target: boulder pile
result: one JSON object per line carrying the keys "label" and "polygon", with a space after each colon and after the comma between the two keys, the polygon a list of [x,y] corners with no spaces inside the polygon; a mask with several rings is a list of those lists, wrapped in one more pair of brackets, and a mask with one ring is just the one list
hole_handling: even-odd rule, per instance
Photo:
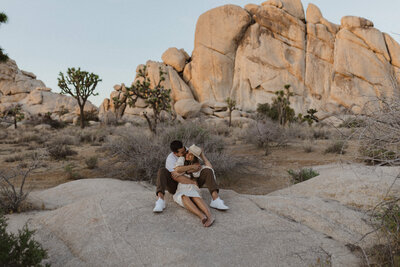
{"label": "boulder pile", "polygon": [[[37,79],[35,74],[19,69],[15,61],[10,59],[5,63],[0,63],[0,115],[9,108],[14,105],[20,104],[26,119],[39,114],[43,115],[49,112],[52,113],[52,118],[66,122],[71,123],[76,120],[80,113],[79,108],[75,99],[69,96],[61,95],[57,93],[53,93],[42,81]],[[97,113],[98,108],[89,102],[85,106],[85,111]]]}
{"label": "boulder pile", "polygon": [[[163,63],[151,61],[146,63],[151,81],[157,83],[159,66],[168,73],[164,85],[172,90],[173,106],[177,114],[185,118],[202,115],[206,115],[212,118],[225,117],[227,113],[219,113],[218,107],[229,97],[235,100],[240,111],[244,113],[254,111],[259,103],[271,103],[276,91],[282,90],[285,84],[290,84],[294,95],[291,102],[296,112],[305,114],[307,109],[316,108],[321,119],[334,114],[358,114],[362,113],[366,103],[385,97],[399,97],[400,87],[400,46],[391,36],[376,29],[371,21],[362,17],[346,16],[341,19],[340,26],[325,19],[317,6],[309,4],[305,13],[300,0],[269,0],[260,5],[250,4],[241,7],[234,5],[226,5],[209,10],[200,16],[196,24],[194,49],[191,57],[182,49],[168,48],[162,56]],[[100,114],[108,111],[115,112],[109,99],[105,99]],[[132,117],[132,110],[128,108],[126,114]],[[119,90],[111,92],[111,99]],[[134,109],[135,117],[140,109]]]}

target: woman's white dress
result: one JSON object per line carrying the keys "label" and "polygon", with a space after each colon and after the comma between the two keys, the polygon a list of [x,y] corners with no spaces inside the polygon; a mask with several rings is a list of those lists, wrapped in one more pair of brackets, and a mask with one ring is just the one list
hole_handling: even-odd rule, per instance
{"label": "woman's white dress", "polygon": [[[183,184],[179,183],[176,192],[173,196],[174,201],[180,205],[180,206],[184,207],[184,205],[182,201],[182,196],[195,197],[201,197],[200,193],[200,189],[197,185],[191,184]],[[184,166],[185,157],[179,157],[176,163],[175,167],[180,166]]]}

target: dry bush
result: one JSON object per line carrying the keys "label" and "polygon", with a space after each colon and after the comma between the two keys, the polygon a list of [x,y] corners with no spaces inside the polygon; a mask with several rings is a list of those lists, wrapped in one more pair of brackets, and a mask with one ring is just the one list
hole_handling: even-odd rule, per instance
{"label": "dry bush", "polygon": [[290,138],[288,130],[283,126],[282,126],[277,123],[267,119],[268,120],[259,121],[248,129],[246,139],[249,143],[253,143],[261,148],[265,149],[265,154],[268,155],[272,147],[277,147],[287,145]]}
{"label": "dry bush", "polygon": [[81,131],[78,134],[79,142],[84,143],[99,144],[105,141],[106,137],[112,133],[113,129],[114,128],[108,128],[103,127],[99,128],[86,128]]}
{"label": "dry bush", "polygon": [[315,127],[317,128],[313,128],[312,133],[313,131],[313,138],[316,139],[320,139],[325,140],[330,139],[331,135],[331,131],[328,129],[324,127]]}
{"label": "dry bush", "polygon": [[376,165],[399,165],[400,161],[400,101],[393,101],[379,100],[380,106],[377,110],[375,101],[366,106],[366,114],[359,119],[354,118],[363,121],[363,127],[356,128],[353,134],[353,137],[357,138],[360,146],[359,153],[360,158],[364,161]]}
{"label": "dry bush", "polygon": [[85,163],[88,169],[93,169],[97,168],[98,164],[98,157],[94,156],[90,157],[85,160]]}
{"label": "dry bush", "polygon": [[68,156],[76,155],[78,153],[77,152],[71,149],[70,146],[71,145],[75,144],[76,142],[74,138],[70,136],[60,136],[50,142],[47,146],[47,151],[50,157],[53,159],[57,160],[64,159]]}
{"label": "dry bush", "polygon": [[324,151],[325,154],[329,153],[338,154],[344,154],[346,153],[345,149],[347,148],[347,144],[345,141],[341,140],[338,140],[331,142],[328,146]]}
{"label": "dry bush", "polygon": [[29,176],[32,171],[40,167],[43,156],[38,154],[34,154],[31,161],[28,163],[26,162],[14,168],[8,168],[4,170],[0,170],[0,208],[7,212],[20,212],[21,206],[27,197],[29,193],[24,191],[24,187],[26,180]]}
{"label": "dry bush", "polygon": [[208,158],[211,162],[217,175],[223,175],[239,164],[239,160],[232,156],[227,155],[225,149],[225,143],[223,138],[209,133],[206,127],[197,124],[189,123],[160,127],[156,136],[137,131],[137,129],[127,128],[124,127],[119,129],[111,136],[107,140],[104,146],[107,153],[109,166],[104,167],[106,172],[111,176],[133,180],[145,180],[154,183],[159,168],[165,166],[165,162],[167,155],[171,152],[169,146],[173,140],[181,140],[187,146],[195,144],[203,148]]}
{"label": "dry bush", "polygon": [[23,156],[21,155],[11,155],[13,156],[9,156],[4,159],[4,162],[8,162],[9,163],[14,162],[21,161],[23,160]]}
{"label": "dry bush", "polygon": [[[359,159],[371,164],[378,165],[398,166],[400,162],[400,100],[377,99],[368,103],[364,108],[364,112],[363,116],[356,116],[355,120],[364,122],[362,123],[356,123],[358,127],[354,128],[349,138],[356,138],[359,143]],[[387,266],[400,266],[400,198],[397,196],[396,198],[385,200],[378,204],[372,211],[372,222],[375,223],[375,232],[378,232],[382,238],[380,244],[373,247],[365,256],[368,265]],[[398,174],[391,185],[394,185],[400,178],[400,174]],[[387,191],[386,195],[391,195],[392,186],[390,186]]]}

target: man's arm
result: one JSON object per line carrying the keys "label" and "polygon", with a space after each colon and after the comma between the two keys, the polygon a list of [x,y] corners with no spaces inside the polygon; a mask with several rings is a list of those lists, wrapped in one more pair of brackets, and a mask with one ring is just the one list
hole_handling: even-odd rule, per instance
{"label": "man's arm", "polygon": [[193,164],[195,165],[179,166],[175,167],[174,170],[179,173],[192,172],[196,172],[200,170],[201,168],[200,164]]}
{"label": "man's arm", "polygon": [[186,184],[193,184],[197,185],[196,181],[190,179],[186,177],[181,173],[176,172],[172,172],[171,175],[172,179],[179,183]]}

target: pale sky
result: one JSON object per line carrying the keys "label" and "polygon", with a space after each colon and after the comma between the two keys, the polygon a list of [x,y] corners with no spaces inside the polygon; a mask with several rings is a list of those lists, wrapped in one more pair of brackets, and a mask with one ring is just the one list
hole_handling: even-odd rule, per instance
{"label": "pale sky", "polygon": [[[20,69],[32,72],[55,92],[59,92],[57,78],[60,71],[65,72],[68,67],[80,67],[85,70],[98,74],[104,80],[98,86],[99,96],[89,98],[91,102],[98,105],[111,93],[113,85],[123,83],[130,85],[134,79],[136,66],[150,60],[161,61],[161,55],[169,47],[184,48],[190,55],[193,49],[195,26],[198,17],[207,10],[226,4],[235,4],[241,6],[251,3],[260,4],[264,1],[251,2],[235,0],[95,0],[0,0],[0,12],[5,12],[9,18],[9,23],[0,25],[0,45],[10,57],[16,61]],[[400,43],[400,27],[399,13],[400,9],[400,0],[302,0],[305,11],[309,2],[318,6],[325,18],[334,23],[340,24],[341,17],[348,15],[362,16],[373,21],[376,28],[391,35]]]}

